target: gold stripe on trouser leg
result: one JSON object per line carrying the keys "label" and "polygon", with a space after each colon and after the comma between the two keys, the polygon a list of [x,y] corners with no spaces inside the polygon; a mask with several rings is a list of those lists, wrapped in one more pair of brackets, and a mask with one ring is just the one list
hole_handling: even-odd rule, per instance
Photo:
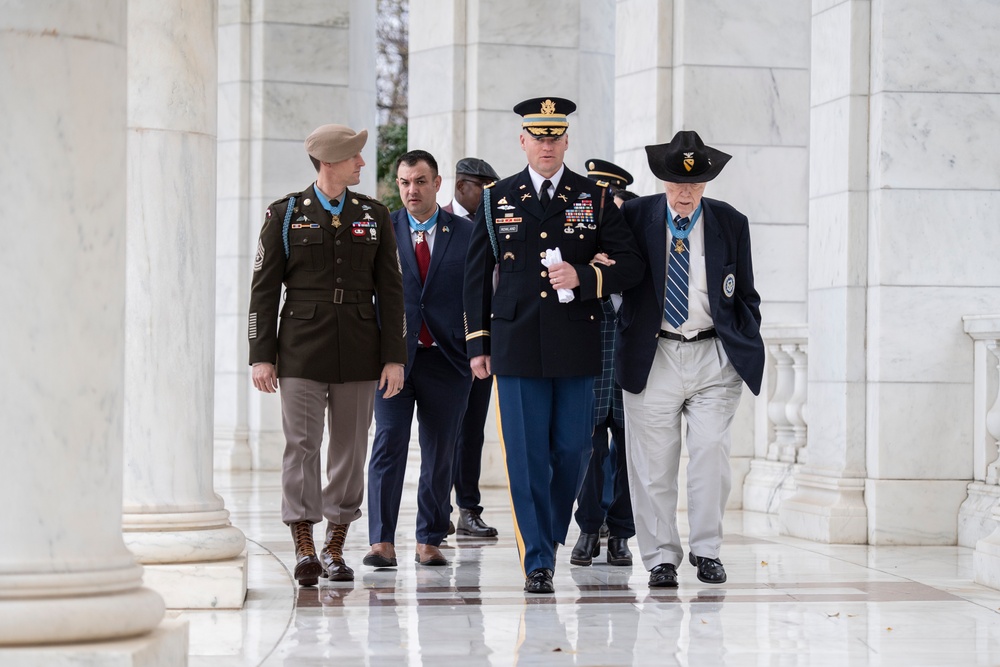
{"label": "gold stripe on trouser leg", "polygon": [[508,484],[508,495],[512,512],[513,524],[516,541],[519,554],[519,559],[523,574],[526,578],[525,565],[525,548],[523,539],[519,528],[516,510],[512,496],[510,484],[510,475],[507,460],[499,402],[499,396],[497,379],[494,375],[494,380],[493,393],[499,440],[504,463],[505,473]]}

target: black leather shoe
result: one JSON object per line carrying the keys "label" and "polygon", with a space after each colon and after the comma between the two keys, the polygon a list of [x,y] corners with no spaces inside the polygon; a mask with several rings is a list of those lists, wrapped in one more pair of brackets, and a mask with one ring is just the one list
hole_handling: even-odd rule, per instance
{"label": "black leather shoe", "polygon": [[627,538],[609,536],[607,543],[607,561],[610,565],[617,566],[632,566],[632,554],[629,549],[627,543]]}
{"label": "black leather shoe", "polygon": [[498,535],[498,531],[484,522],[479,513],[469,509],[459,508],[459,520],[457,526],[457,534],[482,538],[495,537]]}
{"label": "black leather shoe", "polygon": [[671,564],[665,563],[656,566],[650,571],[649,582],[649,587],[678,587],[676,572],[676,567]]}
{"label": "black leather shoe", "polygon": [[550,594],[554,592],[553,582],[552,584],[553,570],[544,568],[538,568],[529,573],[526,579],[524,587],[524,591],[528,593],[541,594]]}
{"label": "black leather shoe", "polygon": [[726,582],[727,576],[723,565],[719,559],[714,559],[697,556],[689,552],[689,562],[697,567],[697,578],[704,583],[715,584],[720,584]]}
{"label": "black leather shoe", "polygon": [[592,559],[600,554],[600,538],[599,534],[581,533],[572,551],[570,561],[571,564],[581,566],[588,566],[592,564]]}

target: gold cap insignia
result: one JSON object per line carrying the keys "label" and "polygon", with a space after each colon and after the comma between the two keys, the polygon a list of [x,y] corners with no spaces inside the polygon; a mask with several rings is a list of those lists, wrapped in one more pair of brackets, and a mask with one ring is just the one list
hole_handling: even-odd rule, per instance
{"label": "gold cap insignia", "polygon": [[683,152],[683,157],[684,155],[683,164],[686,170],[686,171],[690,172],[694,167],[694,163],[693,152]]}

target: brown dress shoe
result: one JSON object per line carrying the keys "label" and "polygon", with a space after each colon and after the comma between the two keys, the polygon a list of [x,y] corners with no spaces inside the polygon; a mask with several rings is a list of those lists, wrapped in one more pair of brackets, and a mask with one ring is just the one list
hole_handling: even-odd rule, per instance
{"label": "brown dress shoe", "polygon": [[325,572],[324,576],[333,581],[354,581],[354,572],[346,563],[343,558],[343,547],[345,542],[349,524],[336,524],[328,523],[326,533],[326,542],[320,555],[320,559]]}
{"label": "brown dress shoe", "polygon": [[379,542],[371,545],[369,553],[363,558],[363,565],[379,568],[397,567],[397,561],[394,546],[391,542]]}
{"label": "brown dress shoe", "polygon": [[499,532],[495,528],[488,525],[484,522],[479,513],[473,510],[463,508],[459,508],[459,521],[457,527],[457,534],[462,535],[484,538],[496,537]]}
{"label": "brown dress shoe", "polygon": [[295,548],[295,555],[296,563],[293,575],[294,579],[302,586],[315,586],[318,582],[318,577],[323,573],[323,569],[317,557],[311,523],[306,521],[301,521],[290,524],[291,531]]}
{"label": "brown dress shoe", "polygon": [[421,565],[428,566],[444,566],[448,565],[448,561],[437,546],[433,545],[418,543],[416,547],[415,561]]}

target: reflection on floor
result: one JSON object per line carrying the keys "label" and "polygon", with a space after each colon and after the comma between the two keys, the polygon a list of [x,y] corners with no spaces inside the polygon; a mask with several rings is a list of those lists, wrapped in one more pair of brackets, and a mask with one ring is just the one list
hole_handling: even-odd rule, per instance
{"label": "reflection on floor", "polygon": [[722,555],[730,580],[719,587],[699,583],[690,564],[679,567],[679,589],[651,591],[638,557],[634,568],[609,567],[601,555],[590,568],[568,565],[570,545],[559,550],[554,596],[526,596],[516,553],[506,490],[484,491],[485,519],[501,531],[498,541],[449,537],[442,548],[451,563],[448,567],[422,567],[413,562],[414,488],[407,484],[397,543],[400,567],[376,571],[361,564],[368,547],[366,518],[351,527],[346,555],[357,580],[297,590],[289,576],[293,555],[288,529],[281,523],[278,473],[242,473],[217,479],[217,491],[225,497],[233,522],[249,537],[249,594],[243,611],[184,612],[191,625],[191,667],[353,665],[434,666],[525,665],[1000,665],[1000,592],[972,583],[972,550],[956,547],[873,547],[818,544],[780,536],[768,516],[736,512],[727,517],[727,535]]}

